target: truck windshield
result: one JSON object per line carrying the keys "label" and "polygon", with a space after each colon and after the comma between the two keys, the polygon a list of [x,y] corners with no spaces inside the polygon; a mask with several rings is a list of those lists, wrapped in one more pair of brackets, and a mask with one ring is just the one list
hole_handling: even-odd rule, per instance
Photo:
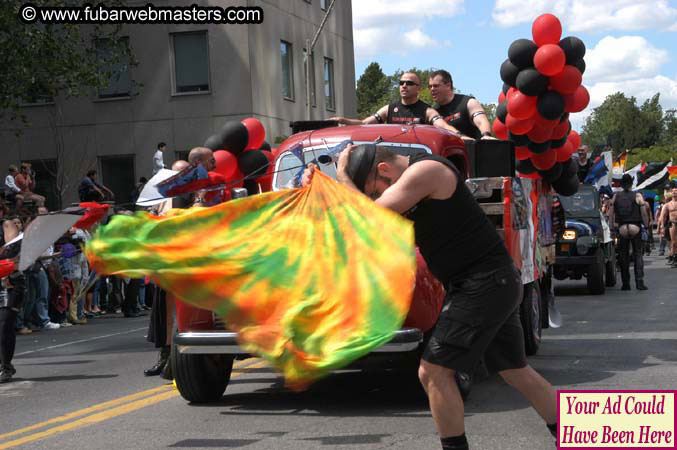
{"label": "truck windshield", "polygon": [[577,213],[590,212],[596,210],[595,199],[596,192],[591,190],[582,190],[569,197],[561,196],[560,201],[566,212],[573,213]]}

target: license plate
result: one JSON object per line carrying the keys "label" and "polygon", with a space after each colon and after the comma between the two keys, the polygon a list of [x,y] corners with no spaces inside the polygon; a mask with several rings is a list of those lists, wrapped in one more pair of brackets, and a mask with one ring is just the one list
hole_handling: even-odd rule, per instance
{"label": "license plate", "polygon": [[568,252],[569,250],[569,246],[570,248],[569,244],[562,244],[561,246],[561,250],[564,252]]}

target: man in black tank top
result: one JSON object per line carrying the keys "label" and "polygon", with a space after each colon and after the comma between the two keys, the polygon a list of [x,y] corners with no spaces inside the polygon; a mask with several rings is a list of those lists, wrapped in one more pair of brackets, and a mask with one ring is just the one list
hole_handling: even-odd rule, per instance
{"label": "man in black tank top", "polygon": [[[528,399],[544,420],[553,435],[556,431],[556,390],[526,363],[524,337],[518,314],[522,293],[521,277],[495,229],[486,217],[451,162],[439,156],[426,154],[409,156],[396,154],[386,148],[370,145],[349,146],[340,154],[337,166],[337,180],[367,195],[381,205],[413,219],[416,242],[431,271],[447,288],[447,298],[423,355],[419,369],[419,378],[427,393],[443,449],[468,449],[464,428],[464,405],[454,379],[457,371],[471,373],[483,356],[489,369],[497,372]],[[315,166],[310,165],[303,178],[303,184],[308,185]]]}
{"label": "man in black tank top", "polygon": [[443,70],[439,70],[431,73],[428,85],[435,103],[433,106],[447,123],[460,131],[463,136],[475,139],[486,138],[492,138],[491,127],[481,104],[473,97],[455,93],[453,89],[453,81],[449,72]]}
{"label": "man in black tank top", "polygon": [[380,123],[409,125],[414,124],[431,124],[439,128],[443,128],[455,134],[459,134],[458,130],[444,121],[438,112],[429,105],[418,98],[421,84],[418,75],[412,72],[404,72],[400,78],[400,101],[389,104],[382,107],[374,114],[362,120],[356,119],[350,119],[340,116],[331,118],[330,120],[335,120],[342,124],[349,125],[376,124]]}

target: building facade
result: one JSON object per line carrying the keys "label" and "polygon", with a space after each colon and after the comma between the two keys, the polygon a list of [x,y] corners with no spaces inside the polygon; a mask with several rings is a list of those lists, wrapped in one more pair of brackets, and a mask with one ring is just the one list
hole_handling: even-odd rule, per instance
{"label": "building facade", "polygon": [[[115,192],[117,203],[129,201],[135,181],[142,176],[151,177],[153,155],[159,142],[166,142],[165,166],[185,156],[190,149],[201,144],[228,121],[255,117],[263,123],[269,144],[291,133],[289,121],[307,119],[304,55],[306,40],[314,37],[331,0],[309,0],[181,1],[154,1],[155,6],[188,6],[194,3],[206,6],[260,6],[264,13],[263,23],[247,25],[188,24],[184,25],[127,25],[124,31],[138,64],[127,71],[122,61],[122,69],[108,87],[87,97],[43,99],[23,108],[30,124],[17,134],[17,123],[3,123],[0,127],[0,168],[30,160],[37,174],[37,193],[47,196],[51,207],[77,201],[77,186],[88,170],[98,169],[98,179]],[[356,105],[351,0],[337,0],[315,45],[311,65],[311,119],[318,120],[338,115],[356,116]],[[98,51],[107,51],[103,43]]]}

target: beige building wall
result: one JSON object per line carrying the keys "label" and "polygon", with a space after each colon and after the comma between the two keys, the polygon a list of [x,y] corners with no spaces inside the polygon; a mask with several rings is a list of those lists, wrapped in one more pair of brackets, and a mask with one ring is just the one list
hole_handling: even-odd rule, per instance
{"label": "beige building wall", "polygon": [[[264,12],[264,23],[257,25],[224,25],[202,24],[180,25],[129,25],[125,30],[139,65],[131,69],[131,78],[141,85],[133,97],[101,100],[93,91],[90,97],[56,98],[53,104],[24,107],[29,123],[17,136],[18,123],[0,123],[0,166],[4,171],[9,164],[18,164],[21,160],[60,159],[59,168],[69,175],[68,189],[63,199],[65,204],[77,200],[77,186],[87,170],[100,167],[102,156],[134,155],[134,179],[151,174],[152,156],[159,141],[167,142],[165,163],[168,167],[175,158],[175,152],[188,150],[203,143],[206,138],[220,129],[226,121],[255,117],[261,120],[266,130],[266,140],[272,144],[276,136],[290,135],[289,121],[307,119],[303,51],[307,39],[312,39],[325,13],[320,6],[320,0],[174,1],[155,1],[154,5],[187,6],[191,4],[221,6],[260,6]],[[333,10],[314,48],[316,104],[311,113],[311,119],[328,118],[337,115],[356,116],[356,105],[351,0],[336,0]],[[172,94],[173,75],[171,33],[206,30],[208,39],[210,91],[206,93]],[[292,43],[294,91],[294,100],[283,99],[280,40]],[[324,57],[334,60],[335,108],[329,111],[325,106],[324,91]]]}

